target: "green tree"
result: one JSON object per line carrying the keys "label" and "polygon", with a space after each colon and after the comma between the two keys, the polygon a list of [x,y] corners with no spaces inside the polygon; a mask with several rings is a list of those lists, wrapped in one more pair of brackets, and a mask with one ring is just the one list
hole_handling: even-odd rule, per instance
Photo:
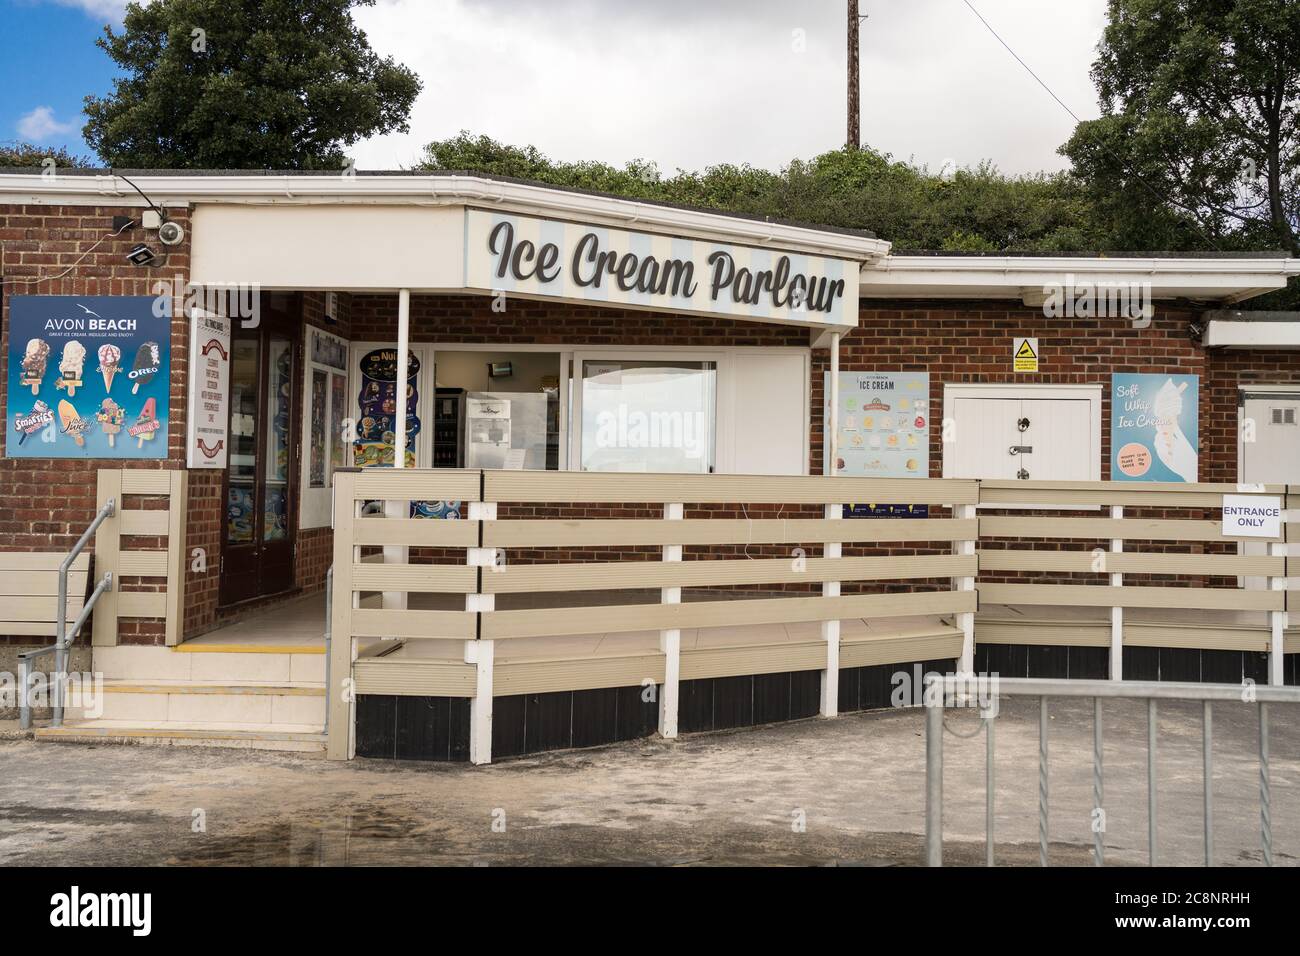
{"label": "green tree", "polygon": [[1103,235],[1091,225],[1090,207],[1080,184],[1069,175],[1006,177],[989,164],[941,175],[867,148],[833,150],[806,161],[795,160],[777,172],[741,165],[720,164],[697,172],[679,170],[667,177],[651,162],[636,159],[621,168],[590,161],[566,162],[551,159],[532,146],[507,145],[462,131],[457,137],[428,144],[417,167],[424,170],[464,170],[754,216],[873,231],[900,249],[966,251],[1072,251],[1109,248]]}
{"label": "green tree", "polygon": [[352,7],[373,4],[374,0],[164,0],[128,5],[121,34],[108,27],[98,43],[125,73],[107,98],[87,97],[84,137],[106,163],[117,168],[328,169],[346,166],[344,148],[372,135],[408,129],[407,117],[422,84],[411,70],[375,53],[351,16]]}
{"label": "green tree", "polygon": [[1300,92],[1300,4],[1291,0],[1109,0],[1109,19],[1092,72],[1104,113],[1098,120],[1081,123],[1061,151],[1071,159],[1076,174],[1086,183],[1097,214],[1123,249],[1242,248],[1272,247],[1300,253],[1297,235],[1300,184],[1297,180],[1297,97]]}
{"label": "green tree", "polygon": [[45,147],[18,141],[0,142],[0,168],[24,168],[41,167],[46,159],[53,159],[56,168],[85,168],[92,165],[87,158],[74,155],[62,147]]}

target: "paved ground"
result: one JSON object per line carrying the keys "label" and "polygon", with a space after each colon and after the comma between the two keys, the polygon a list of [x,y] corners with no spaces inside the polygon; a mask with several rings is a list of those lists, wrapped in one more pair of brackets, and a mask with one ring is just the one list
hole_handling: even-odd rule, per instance
{"label": "paved ground", "polygon": [[[662,742],[654,741],[507,762],[487,768],[361,760],[346,765],[295,756],[209,749],[0,741],[0,864],[509,864],[513,863],[680,864],[914,864],[921,861],[924,795],[924,721],[920,711],[890,711]],[[1215,862],[1225,865],[1256,864],[1260,859],[1255,709],[1244,705],[1216,705]],[[1054,703],[1051,751],[1052,860],[1061,863],[1088,863],[1091,850],[1091,701]],[[1197,864],[1201,857],[1200,711],[1194,705],[1166,704],[1161,711],[1161,862]],[[1037,863],[1037,703],[1005,701],[998,731],[998,858],[1003,863]],[[1108,703],[1107,752],[1108,863],[1146,863],[1145,711],[1142,704]],[[982,863],[984,740],[946,736],[947,861]],[[1276,863],[1294,865],[1300,849],[1300,708],[1273,708],[1273,811]],[[957,732],[974,727],[970,714],[952,719]]]}

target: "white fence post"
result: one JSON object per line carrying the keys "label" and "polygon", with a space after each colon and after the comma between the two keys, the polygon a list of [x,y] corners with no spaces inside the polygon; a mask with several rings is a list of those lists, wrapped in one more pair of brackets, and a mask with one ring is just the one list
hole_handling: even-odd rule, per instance
{"label": "white fence post", "polygon": [[[1280,686],[1284,684],[1284,646],[1285,634],[1288,624],[1288,614],[1286,610],[1275,610],[1270,612],[1269,684]],[[1274,542],[1269,545],[1269,555],[1282,558],[1283,564],[1282,575],[1272,577],[1270,581],[1271,588],[1276,591],[1285,592],[1288,584],[1287,572],[1288,548],[1286,544]],[[1287,596],[1283,593],[1284,603]]]}
{"label": "white fence post", "polygon": [[[961,657],[958,663],[958,673],[967,674],[974,674],[975,632],[975,612],[961,612],[956,615],[957,624],[963,634]],[[976,556],[977,538],[958,540],[954,545],[954,553],[963,556]],[[977,507],[974,503],[953,506],[953,517],[962,520],[974,520],[977,516]],[[976,578],[972,576],[964,576],[956,580],[956,589],[962,591],[976,591]]]}
{"label": "white fence post", "polygon": [[[1124,612],[1122,606],[1111,606],[1111,635],[1109,661],[1110,679],[1119,681],[1123,679],[1123,620]],[[1110,544],[1110,553],[1115,554],[1123,553],[1124,541],[1119,538],[1112,538]],[[1118,520],[1124,518],[1124,509],[1122,505],[1111,505],[1110,510],[1110,518]],[[1110,575],[1110,586],[1120,588],[1123,584],[1123,573],[1113,571]]]}
{"label": "white fence post", "polygon": [[[826,666],[821,675],[820,700],[820,716],[825,717],[835,717],[838,713],[838,689],[841,622],[837,619],[821,621],[821,634],[826,648]],[[829,541],[824,543],[824,556],[828,559],[839,559],[842,555],[842,543]],[[843,504],[827,504],[824,510],[824,517],[830,520],[843,520]],[[841,581],[824,581],[822,589],[824,597],[839,597],[841,593]]]}
{"label": "white fence post", "polygon": [[[678,734],[678,715],[679,705],[681,629],[668,629],[660,631],[660,648],[664,655],[664,680],[659,697],[659,734],[665,738],[676,738]],[[681,604],[681,586],[661,588],[661,603],[666,604]],[[683,550],[682,545],[664,545],[662,551],[662,561],[667,562],[681,562]],[[664,505],[664,520],[683,520],[684,503],[669,503]]]}

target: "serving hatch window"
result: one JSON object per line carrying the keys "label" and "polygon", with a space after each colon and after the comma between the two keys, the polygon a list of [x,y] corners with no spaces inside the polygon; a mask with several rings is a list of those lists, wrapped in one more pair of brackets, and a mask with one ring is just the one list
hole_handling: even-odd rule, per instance
{"label": "serving hatch window", "polygon": [[582,470],[661,473],[711,473],[715,466],[717,364],[711,361],[588,359],[581,362],[581,464]]}

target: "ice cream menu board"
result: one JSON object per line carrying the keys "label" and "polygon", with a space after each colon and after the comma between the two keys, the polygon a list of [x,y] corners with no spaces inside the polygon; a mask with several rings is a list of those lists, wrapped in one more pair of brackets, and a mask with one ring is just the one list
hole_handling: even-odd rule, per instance
{"label": "ice cream menu board", "polygon": [[1198,375],[1116,373],[1112,375],[1111,408],[1111,480],[1151,482],[1197,482],[1199,447],[1198,422]]}
{"label": "ice cream menu board", "polygon": [[10,307],[5,457],[16,458],[163,458],[167,457],[170,380],[170,316],[154,315],[154,296],[11,296]]}
{"label": "ice cream menu board", "polygon": [[[929,475],[929,437],[930,415],[929,375],[925,372],[854,372],[840,372],[838,422],[838,461],[834,473],[853,477],[924,478]],[[830,395],[828,372],[824,386],[827,403]]]}

